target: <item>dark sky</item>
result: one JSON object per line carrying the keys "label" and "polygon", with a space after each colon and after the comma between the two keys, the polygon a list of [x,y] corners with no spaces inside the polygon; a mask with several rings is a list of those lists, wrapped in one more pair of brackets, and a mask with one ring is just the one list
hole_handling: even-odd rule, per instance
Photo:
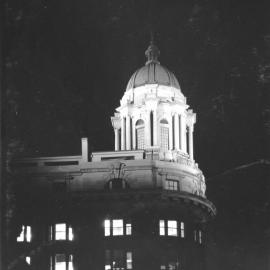
{"label": "dark sky", "polygon": [[110,120],[125,90],[126,85],[133,72],[145,63],[144,53],[149,43],[150,29],[154,30],[156,43],[161,51],[160,62],[174,72],[191,107],[197,114],[198,121],[195,127],[195,159],[208,177],[233,167],[265,158],[267,153],[266,139],[269,128],[269,117],[268,98],[270,75],[269,17],[268,1],[235,1],[231,0],[211,1],[145,1],[113,0],[109,1],[37,0],[9,0],[6,9],[6,77],[8,108],[7,123],[7,134],[12,150],[33,156],[71,155],[80,153],[80,137],[88,136],[91,150],[113,150],[113,131]]}

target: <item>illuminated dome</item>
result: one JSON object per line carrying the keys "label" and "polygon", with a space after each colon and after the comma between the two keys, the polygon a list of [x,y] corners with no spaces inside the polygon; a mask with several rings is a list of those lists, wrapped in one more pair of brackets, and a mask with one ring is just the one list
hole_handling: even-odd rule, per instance
{"label": "illuminated dome", "polygon": [[157,59],[160,53],[157,47],[151,41],[151,43],[145,53],[148,59],[145,65],[136,71],[131,77],[128,83],[126,90],[127,90],[148,84],[157,84],[161,85],[170,86],[180,90],[180,86],[178,81],[173,73],[159,63]]}

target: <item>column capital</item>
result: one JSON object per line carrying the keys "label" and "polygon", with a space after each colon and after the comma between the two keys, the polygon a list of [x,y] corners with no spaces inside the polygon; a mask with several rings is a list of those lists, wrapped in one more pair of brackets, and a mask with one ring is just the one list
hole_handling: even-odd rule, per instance
{"label": "column capital", "polygon": [[188,127],[193,126],[196,122],[196,114],[192,112],[194,111],[192,110],[188,110],[186,115],[188,116],[186,117],[187,125]]}
{"label": "column capital", "polygon": [[111,122],[114,129],[120,129],[121,127],[121,118],[119,113],[115,113],[114,116],[111,117]]}

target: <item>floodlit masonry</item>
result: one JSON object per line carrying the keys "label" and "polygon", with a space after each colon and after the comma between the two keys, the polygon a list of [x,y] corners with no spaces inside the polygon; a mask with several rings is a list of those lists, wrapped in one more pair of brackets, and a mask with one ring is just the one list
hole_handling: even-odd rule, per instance
{"label": "floodlit masonry", "polygon": [[26,262],[37,269],[63,270],[68,269],[103,269],[111,270],[134,269],[204,269],[204,244],[207,239],[205,228],[207,221],[217,213],[215,207],[205,196],[206,188],[205,179],[194,158],[193,151],[193,134],[196,116],[186,103],[186,99],[181,91],[179,83],[174,74],[158,62],[159,51],[152,41],[146,52],[147,60],[146,64],[132,75],[115,114],[111,118],[115,140],[115,151],[89,153],[87,138],[82,138],[80,156],[26,158],[12,161],[10,165],[17,183],[19,217],[18,232],[17,252],[27,253]]}

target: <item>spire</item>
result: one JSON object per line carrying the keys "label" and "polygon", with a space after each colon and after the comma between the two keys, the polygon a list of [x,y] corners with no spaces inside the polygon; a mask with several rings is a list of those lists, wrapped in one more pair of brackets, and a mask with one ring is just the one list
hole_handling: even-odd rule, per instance
{"label": "spire", "polygon": [[158,58],[160,54],[160,52],[158,48],[154,43],[154,38],[153,31],[151,31],[150,34],[151,35],[150,40],[150,44],[145,52],[145,54],[147,58],[147,60],[146,65],[152,63],[152,62],[157,63],[159,64],[158,59]]}

